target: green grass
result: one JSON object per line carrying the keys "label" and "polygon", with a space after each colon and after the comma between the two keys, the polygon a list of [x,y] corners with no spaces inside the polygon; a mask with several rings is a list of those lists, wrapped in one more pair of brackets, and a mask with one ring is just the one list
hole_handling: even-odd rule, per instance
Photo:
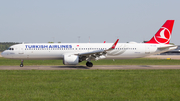
{"label": "green grass", "polygon": [[[180,60],[172,60],[160,59],[156,59],[142,58],[138,58],[140,59],[135,59],[115,60],[115,61],[108,59],[110,60],[104,60],[92,61],[94,65],[180,65]],[[24,60],[24,64],[25,66],[32,65],[63,65],[63,64],[62,60]],[[6,59],[2,57],[0,59],[0,66],[19,66],[21,62],[21,60]],[[84,61],[79,64],[80,65],[84,65],[85,67],[86,61]]]}
{"label": "green grass", "polygon": [[108,101],[112,100],[117,101],[123,100],[128,101],[180,101],[180,70],[62,70],[58,71],[56,70],[52,71],[34,70],[11,70],[13,71],[5,70],[0,70],[0,101],[37,101],[35,100],[42,101],[75,101],[79,100],[80,101],[104,101],[104,100]]}

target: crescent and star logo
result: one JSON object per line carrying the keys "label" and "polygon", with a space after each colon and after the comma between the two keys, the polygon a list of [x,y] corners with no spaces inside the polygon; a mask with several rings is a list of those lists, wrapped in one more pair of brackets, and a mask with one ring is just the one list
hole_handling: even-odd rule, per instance
{"label": "crescent and star logo", "polygon": [[163,27],[161,27],[161,29],[157,32],[159,33],[155,35],[154,38],[157,43],[165,43],[169,42],[171,36],[170,32],[167,28]]}

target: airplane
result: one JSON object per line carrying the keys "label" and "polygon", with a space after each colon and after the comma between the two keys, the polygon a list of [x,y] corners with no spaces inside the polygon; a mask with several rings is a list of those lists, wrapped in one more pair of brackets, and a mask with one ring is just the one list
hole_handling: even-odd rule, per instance
{"label": "airplane", "polygon": [[11,46],[6,50],[1,53],[1,55],[5,58],[13,59],[17,59],[21,60],[20,68],[21,67],[23,67],[23,62],[24,60],[33,59],[43,59],[41,60],[48,59],[54,59],[63,60],[63,64],[66,65],[76,65],[81,62],[83,61],[87,61],[86,64],[87,67],[92,67],[93,65],[92,60],[107,59],[127,59],[138,58],[161,53],[168,51],[173,50],[177,48],[177,47],[178,46],[169,44],[173,27],[174,23],[174,20],[167,20],[154,36],[148,41],[144,43],[128,42],[130,43],[118,43],[119,39],[116,40],[115,43],[29,43],[25,44],[25,43],[13,45]]}

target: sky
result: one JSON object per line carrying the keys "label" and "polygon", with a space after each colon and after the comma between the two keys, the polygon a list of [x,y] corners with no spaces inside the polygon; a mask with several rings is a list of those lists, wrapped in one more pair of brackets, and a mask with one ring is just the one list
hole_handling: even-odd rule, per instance
{"label": "sky", "polygon": [[118,38],[120,43],[124,43],[132,41],[137,42],[142,42],[145,40],[150,40],[159,29],[168,19],[175,20],[170,43],[173,43],[180,46],[180,0],[0,0],[0,42],[14,42],[37,43],[57,42],[68,43],[78,43],[76,42],[85,43],[102,43],[105,41],[108,43],[114,43]]}

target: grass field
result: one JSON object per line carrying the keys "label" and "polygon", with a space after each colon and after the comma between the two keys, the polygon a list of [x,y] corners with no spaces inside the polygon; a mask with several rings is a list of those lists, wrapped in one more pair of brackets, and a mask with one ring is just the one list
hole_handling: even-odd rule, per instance
{"label": "grass field", "polygon": [[[106,60],[106,59],[104,60],[92,61],[94,65],[180,65],[180,60],[174,60],[160,59],[144,58],[138,58],[140,59],[136,59],[118,60],[113,61],[112,59],[110,60]],[[32,65],[63,65],[63,61],[61,60],[24,60],[24,64],[25,66]],[[0,66],[19,66],[21,62],[20,60],[6,59],[2,57],[0,57]],[[86,61],[84,61],[79,64],[80,65],[84,65],[85,67]]]}
{"label": "grass field", "polygon": [[[180,70],[47,70],[49,71],[43,70],[0,70],[0,101],[37,101],[35,100],[41,101],[48,100],[55,101],[88,101],[107,101],[112,100],[117,101],[121,100],[130,101],[176,101],[180,101]],[[111,60],[107,60],[91,61],[96,65],[180,65],[180,60],[153,59],[152,59],[140,58],[141,59],[118,60],[113,61]],[[63,65],[61,60],[25,60],[23,65]],[[21,60],[15,60],[7,59],[0,57],[0,66],[15,65],[19,65]],[[79,64],[81,65],[85,65],[85,61]]]}
{"label": "grass field", "polygon": [[39,101],[43,100],[50,101],[78,101],[76,100],[83,101],[105,101],[103,100],[109,101],[111,100],[118,101],[122,100],[131,101],[180,101],[180,70],[66,70],[54,71],[32,70],[25,70],[27,71],[19,70],[15,70],[11,71],[5,70],[0,70],[0,101],[29,101],[33,100],[34,101],[38,100]]}

